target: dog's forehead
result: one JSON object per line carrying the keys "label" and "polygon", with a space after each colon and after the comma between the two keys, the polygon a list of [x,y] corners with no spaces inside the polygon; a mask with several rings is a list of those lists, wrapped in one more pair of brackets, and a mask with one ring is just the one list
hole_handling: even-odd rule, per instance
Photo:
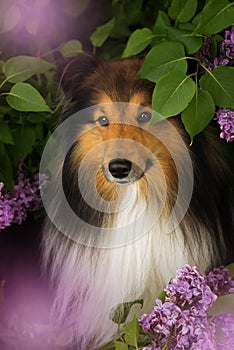
{"label": "dog's forehead", "polygon": [[126,102],[149,106],[151,103],[152,92],[155,84],[145,79],[136,79],[136,75],[140,68],[143,61],[136,59],[128,60],[123,60],[107,62],[100,64],[93,74],[92,74],[87,78],[87,82],[94,94],[96,104],[97,103],[122,102]]}
{"label": "dog's forehead", "polygon": [[[128,101],[117,101],[105,92],[101,93],[101,91],[98,97],[98,104],[102,105],[108,105],[115,106],[116,109],[118,105],[121,109],[131,108],[134,109],[134,105],[151,107],[151,100],[149,100],[148,95],[147,95],[143,92],[133,92],[129,97]],[[117,103],[120,102],[122,103]]]}

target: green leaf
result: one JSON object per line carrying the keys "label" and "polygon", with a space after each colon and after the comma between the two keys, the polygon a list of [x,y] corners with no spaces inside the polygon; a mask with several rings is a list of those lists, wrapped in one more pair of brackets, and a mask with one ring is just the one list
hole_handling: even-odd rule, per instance
{"label": "green leaf", "polygon": [[197,7],[197,0],[172,0],[171,6],[170,7],[168,11],[169,16],[178,23],[182,23],[187,22],[191,20],[195,14]]}
{"label": "green leaf", "polygon": [[6,189],[13,190],[13,177],[12,166],[11,161],[8,155],[5,153],[3,157],[0,160],[0,181],[4,183],[4,188]]}
{"label": "green leaf", "polygon": [[34,124],[38,124],[46,122],[48,119],[48,114],[44,113],[32,113],[28,115],[27,119],[30,123]]}
{"label": "green leaf", "polygon": [[167,294],[164,290],[159,294],[158,299],[159,299],[163,302],[164,302],[167,295]]}
{"label": "green leaf", "polygon": [[137,342],[139,334],[139,324],[136,317],[136,313],[131,321],[124,327],[125,340],[128,345],[131,345],[137,347]]}
{"label": "green leaf", "polygon": [[0,103],[0,116],[4,116],[5,115],[12,110],[11,109],[8,105],[1,105]]}
{"label": "green leaf", "polygon": [[211,95],[215,102],[216,106],[234,108],[234,91],[233,87],[234,75],[234,67],[223,66],[219,66],[212,71],[207,74],[202,76],[200,80],[200,85],[203,89],[208,91]]}
{"label": "green leaf", "polygon": [[12,136],[11,131],[7,122],[1,117],[0,118],[0,142],[2,142],[8,144],[14,144],[14,142]]}
{"label": "green leaf", "polygon": [[209,35],[217,33],[228,27],[233,24],[234,16],[234,10],[233,3],[231,3],[227,0],[209,0],[205,5],[200,14],[198,22],[196,27],[193,33],[197,33]]}
{"label": "green leaf", "polygon": [[160,10],[158,11],[158,15],[155,23],[152,29],[152,31],[156,34],[165,34],[166,32],[166,28],[171,25],[170,20],[166,13]]}
{"label": "green leaf", "polygon": [[54,68],[55,67],[52,63],[48,62],[47,61],[37,57],[25,56],[17,56],[9,59],[3,66],[3,72],[8,79],[11,83],[16,83],[24,81],[31,77],[32,75],[45,73],[46,72],[50,69]]}
{"label": "green leaf", "polygon": [[5,151],[5,147],[4,143],[0,142],[0,160],[4,155]]}
{"label": "green leaf", "polygon": [[128,41],[125,49],[123,53],[122,57],[128,57],[134,55],[135,55],[141,52],[149,45],[151,41],[154,36],[153,32],[150,29],[146,28],[142,28],[144,29],[138,29],[132,33]]}
{"label": "green leaf", "polygon": [[44,111],[51,112],[51,110],[43,98],[40,94],[34,87],[27,83],[16,83],[11,89],[6,99],[11,108],[15,109],[19,111],[24,111],[39,112]]}
{"label": "green leaf", "polygon": [[115,349],[116,350],[128,350],[128,345],[125,343],[118,341],[114,341]]}
{"label": "green leaf", "polygon": [[16,146],[15,149],[15,155],[19,163],[21,161],[32,152],[32,149],[36,141],[34,129],[34,127],[33,127],[22,125],[22,127],[15,130],[14,129],[13,136],[14,142]]}
{"label": "green leaf", "polygon": [[224,267],[229,271],[229,272],[233,280],[234,278],[234,263],[233,263],[231,264],[230,264]]}
{"label": "green leaf", "polygon": [[59,51],[61,52],[64,57],[66,57],[79,53],[83,51],[81,42],[77,40],[69,40],[61,47]]}
{"label": "green leaf", "polygon": [[184,73],[178,70],[174,70],[162,77],[156,85],[153,93],[152,104],[152,109],[154,110],[165,118],[176,115],[183,111],[186,108],[193,97],[195,92],[195,84],[191,78]]}
{"label": "green leaf", "polygon": [[181,43],[173,41],[165,41],[153,47],[147,55],[145,61],[143,65],[137,74],[137,78],[145,78],[150,80],[156,82],[163,76],[167,73],[174,69],[176,69],[185,73],[187,69],[187,62],[185,58],[185,52],[184,47]]}
{"label": "green leaf", "polygon": [[125,0],[123,3],[123,7],[126,18],[128,24],[139,24],[140,22],[142,17],[142,13],[143,9],[142,8],[143,0],[133,0],[135,1],[129,0]]}
{"label": "green leaf", "polygon": [[195,25],[192,23],[181,23],[178,25],[178,29],[187,30],[185,31],[193,32],[195,28]]}
{"label": "green leaf", "polygon": [[114,322],[118,324],[121,324],[125,322],[133,305],[138,304],[140,304],[142,308],[143,306],[143,300],[141,299],[139,300],[134,300],[136,301],[122,303],[116,306],[111,312],[110,319]]}
{"label": "green leaf", "polygon": [[202,45],[203,41],[201,37],[200,36],[196,36],[189,31],[187,31],[180,29],[172,27],[169,27],[167,30],[167,38],[170,40],[177,40],[181,42],[185,47],[188,54],[192,54],[198,51]]}
{"label": "green leaf", "polygon": [[101,47],[105,41],[106,41],[115,25],[115,18],[113,18],[103,25],[99,26],[91,36],[90,39],[94,47]]}
{"label": "green leaf", "polygon": [[198,89],[197,93],[194,96],[192,100],[186,109],[182,113],[181,118],[186,130],[190,136],[192,144],[194,136],[201,132],[210,122],[214,116],[215,112],[215,106],[214,102],[212,98],[208,92],[202,89]]}
{"label": "green leaf", "polygon": [[[0,74],[4,73],[3,72],[3,65],[6,63],[2,60],[0,60]],[[0,53],[1,55],[1,50]]]}

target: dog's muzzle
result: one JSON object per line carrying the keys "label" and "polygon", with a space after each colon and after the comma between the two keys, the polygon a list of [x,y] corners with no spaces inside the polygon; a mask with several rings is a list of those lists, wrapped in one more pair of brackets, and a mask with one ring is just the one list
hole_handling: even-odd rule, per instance
{"label": "dog's muzzle", "polygon": [[103,171],[106,178],[109,182],[124,184],[136,181],[144,175],[144,173],[142,169],[134,163],[127,159],[117,158],[117,159],[110,160],[108,164],[103,165]]}

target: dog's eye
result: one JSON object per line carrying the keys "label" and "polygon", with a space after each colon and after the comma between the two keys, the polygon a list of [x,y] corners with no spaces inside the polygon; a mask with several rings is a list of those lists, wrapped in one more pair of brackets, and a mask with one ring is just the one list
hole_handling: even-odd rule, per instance
{"label": "dog's eye", "polygon": [[137,118],[137,121],[141,124],[146,123],[150,121],[152,116],[150,112],[146,111],[142,112]]}
{"label": "dog's eye", "polygon": [[109,124],[109,120],[106,116],[102,116],[98,118],[98,123],[102,126],[108,126]]}

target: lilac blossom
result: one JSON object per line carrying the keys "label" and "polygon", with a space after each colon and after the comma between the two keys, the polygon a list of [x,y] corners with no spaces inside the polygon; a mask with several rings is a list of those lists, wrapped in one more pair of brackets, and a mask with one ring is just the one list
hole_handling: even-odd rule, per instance
{"label": "lilac blossom", "polygon": [[0,181],[0,230],[4,229],[9,226],[15,223],[20,224],[25,220],[27,215],[27,211],[34,211],[40,208],[42,205],[40,194],[39,178],[39,174],[34,175],[31,180],[26,177],[22,165],[19,166],[17,185],[14,186],[14,193],[8,190],[4,189],[4,184]]}
{"label": "lilac blossom", "polygon": [[218,123],[220,126],[221,133],[220,134],[220,138],[224,139],[228,142],[230,142],[234,140],[234,111],[230,110],[232,109],[224,108],[219,108],[217,112],[216,113],[216,117],[214,118]]}
{"label": "lilac blossom", "polygon": [[226,269],[222,266],[218,268],[215,268],[206,275],[205,278],[207,284],[215,295],[219,296],[222,296],[228,294],[234,293],[234,282],[231,277],[227,269]]}
{"label": "lilac blossom", "polygon": [[[222,65],[228,65],[230,61],[234,59],[234,26],[232,26],[230,30],[226,30],[225,33],[225,38],[217,48],[217,52],[215,57],[212,57],[211,53],[212,51],[212,36],[206,36],[203,44],[201,48],[195,55],[195,57],[199,59],[202,64],[211,71],[215,68]],[[207,74],[207,72],[204,73]]]}
{"label": "lilac blossom", "polygon": [[225,38],[223,42],[222,43],[222,48],[228,58],[232,60],[234,59],[234,26],[232,26],[230,30],[226,30],[225,33]]}
{"label": "lilac blossom", "polygon": [[[201,48],[195,55],[195,57],[199,59],[199,60],[203,65],[204,66],[211,71],[215,68],[221,65],[228,65],[229,63],[229,58],[228,58],[218,51],[216,55],[216,57],[212,57],[211,55],[212,37],[206,37],[204,42]],[[206,70],[205,73],[206,74],[207,74]]]}
{"label": "lilac blossom", "polygon": [[144,350],[152,349],[153,350],[159,350],[166,346],[168,350],[190,350],[188,349],[196,350],[201,349],[208,350],[215,349],[215,324],[211,321],[207,311],[217,297],[206,283],[205,277],[200,275],[197,268],[186,265],[185,267],[177,271],[176,278],[171,281],[165,290],[167,295],[164,304],[161,300],[156,300],[156,305],[150,314],[146,314],[141,317],[139,321],[144,331],[152,334],[153,338],[150,346],[144,348]]}
{"label": "lilac blossom", "polygon": [[176,278],[171,281],[168,285],[165,290],[167,294],[166,300],[170,300],[178,305],[183,308],[193,307],[197,310],[199,310],[200,315],[203,316],[211,305],[217,299],[216,295],[212,292],[210,288],[206,283],[206,279],[201,275],[199,273],[197,268],[186,265],[186,266],[179,270],[177,272]]}

